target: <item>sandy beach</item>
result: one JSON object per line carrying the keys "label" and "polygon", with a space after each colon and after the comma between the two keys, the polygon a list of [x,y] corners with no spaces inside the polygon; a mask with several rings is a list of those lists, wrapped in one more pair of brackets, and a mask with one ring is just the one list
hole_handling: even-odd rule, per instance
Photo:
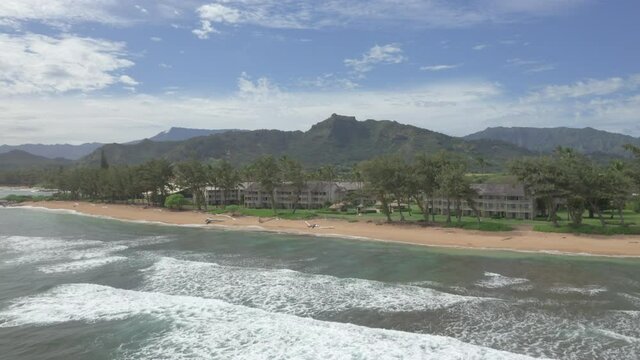
{"label": "sandy beach", "polygon": [[[266,222],[256,217],[243,216],[234,218],[224,215],[214,215],[192,211],[173,211],[157,208],[145,208],[140,206],[111,204],[97,204],[81,202],[52,201],[27,203],[24,206],[63,210],[72,210],[83,214],[132,221],[144,221],[178,225],[193,225],[245,230],[281,232],[285,233],[315,235],[320,238],[329,236],[393,242],[428,246],[472,248],[477,249],[496,249],[520,251],[617,256],[640,256],[640,236],[592,236],[567,234],[545,233],[523,230],[504,232],[485,232],[436,227],[424,227],[408,224],[378,224],[363,222],[351,222],[329,219],[314,219],[311,223],[319,225],[310,229],[303,220],[274,219]],[[206,218],[216,219],[210,225],[205,224]]]}

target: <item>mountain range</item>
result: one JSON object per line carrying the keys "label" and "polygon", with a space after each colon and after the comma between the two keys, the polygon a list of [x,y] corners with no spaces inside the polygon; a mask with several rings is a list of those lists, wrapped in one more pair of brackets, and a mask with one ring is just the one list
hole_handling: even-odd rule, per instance
{"label": "mountain range", "polygon": [[467,140],[388,120],[374,120],[358,121],[353,117],[334,114],[327,119],[314,125],[307,131],[256,130],[252,131],[233,131],[176,142],[161,142],[145,141],[135,144],[110,144],[82,159],[83,164],[97,164],[103,151],[110,164],[137,164],[153,158],[164,158],[171,161],[178,161],[186,159],[208,160],[225,158],[237,164],[246,164],[262,154],[285,155],[298,160],[308,167],[317,167],[324,164],[342,165],[349,166],[366,159],[383,154],[396,154],[407,157],[423,152],[431,153],[444,150],[460,153],[472,160],[482,158],[489,161],[488,169],[491,165],[498,167],[510,158],[533,154],[528,150],[502,141],[488,140]]}
{"label": "mountain range", "polygon": [[629,153],[622,147],[626,144],[640,145],[640,139],[632,136],[598,130],[589,127],[585,128],[569,128],[565,127],[545,128],[519,127],[490,127],[485,130],[463,137],[468,140],[477,140],[481,139],[505,141],[535,152],[550,152],[559,146],[570,147],[581,153],[598,157],[607,156],[627,157]]}
{"label": "mountain range", "polygon": [[495,127],[460,138],[389,120],[373,120],[357,121],[355,117],[333,114],[329,118],[314,125],[306,131],[258,130],[216,130],[173,128],[147,139],[121,144],[89,144],[79,145],[75,148],[71,145],[52,145],[46,153],[46,157],[59,156],[54,159],[28,157],[25,149],[35,149],[43,153],[44,145],[23,145],[21,151],[11,151],[0,158],[0,168],[9,168],[23,164],[60,165],[72,162],[61,158],[55,149],[68,150],[67,157],[80,164],[98,164],[103,151],[110,164],[138,164],[154,158],[163,158],[173,162],[188,159],[208,160],[225,158],[237,164],[245,164],[264,154],[278,156],[287,155],[300,161],[308,167],[317,167],[324,164],[350,166],[365,159],[384,154],[397,154],[408,158],[417,153],[432,153],[443,150],[459,153],[468,159],[475,168],[482,166],[482,170],[501,170],[510,159],[553,151],[558,146],[571,147],[597,160],[603,161],[628,156],[622,146],[629,143],[640,145],[640,139],[625,135],[588,128],[581,129],[560,127],[554,128]]}
{"label": "mountain range", "polygon": [[51,159],[29,153],[22,150],[12,150],[8,152],[0,154],[0,171],[10,171],[22,169],[37,168],[48,168],[71,165],[74,161],[62,158]]}
{"label": "mountain range", "polygon": [[100,143],[86,143],[81,145],[61,144],[34,144],[10,145],[0,145],[0,154],[9,153],[13,151],[23,151],[38,156],[51,159],[60,158],[64,158],[70,160],[77,160],[89,154],[105,144]]}
{"label": "mountain range", "polygon": [[[105,145],[104,143],[86,143],[81,145],[61,144],[40,144],[6,145],[0,145],[0,154],[8,153],[14,150],[20,150],[35,155],[51,159],[62,158],[73,160],[77,160],[90,154],[97,149]],[[173,127],[168,130],[161,132],[147,139],[155,142],[176,141],[186,140],[194,137],[203,136],[225,132],[230,130],[221,129],[217,130],[184,128],[180,127]],[[145,140],[135,140],[126,144],[135,144]]]}

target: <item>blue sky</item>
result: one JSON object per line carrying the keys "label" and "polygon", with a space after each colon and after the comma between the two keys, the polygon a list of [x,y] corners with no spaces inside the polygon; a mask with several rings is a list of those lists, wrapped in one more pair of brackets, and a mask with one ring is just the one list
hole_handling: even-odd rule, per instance
{"label": "blue sky", "polygon": [[147,137],[172,126],[208,128],[269,128],[305,130],[334,112],[366,118],[396,120],[453,135],[463,135],[492,126],[591,127],[640,136],[640,41],[639,3],[635,1],[573,0],[404,0],[353,0],[349,1],[275,0],[2,0],[0,10],[0,143],[118,142]]}

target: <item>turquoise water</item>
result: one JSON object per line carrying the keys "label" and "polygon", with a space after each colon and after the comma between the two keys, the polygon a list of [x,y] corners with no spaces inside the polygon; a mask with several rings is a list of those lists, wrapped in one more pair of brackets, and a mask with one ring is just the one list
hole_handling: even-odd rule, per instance
{"label": "turquoise water", "polygon": [[22,209],[0,209],[0,358],[5,359],[381,359],[517,359],[530,357],[568,359],[636,359],[640,357],[640,259],[556,256],[519,253],[437,249],[374,242],[130,223],[69,214]]}

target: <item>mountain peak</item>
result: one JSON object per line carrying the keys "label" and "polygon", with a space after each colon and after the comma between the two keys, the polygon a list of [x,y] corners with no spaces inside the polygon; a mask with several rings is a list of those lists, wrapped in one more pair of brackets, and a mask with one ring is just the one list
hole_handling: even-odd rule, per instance
{"label": "mountain peak", "polygon": [[165,130],[148,139],[155,142],[172,141],[181,141],[196,137],[202,136],[206,136],[215,134],[222,133],[229,131],[233,131],[236,129],[218,129],[214,130],[210,129],[201,129],[178,127],[172,127],[168,130]]}

